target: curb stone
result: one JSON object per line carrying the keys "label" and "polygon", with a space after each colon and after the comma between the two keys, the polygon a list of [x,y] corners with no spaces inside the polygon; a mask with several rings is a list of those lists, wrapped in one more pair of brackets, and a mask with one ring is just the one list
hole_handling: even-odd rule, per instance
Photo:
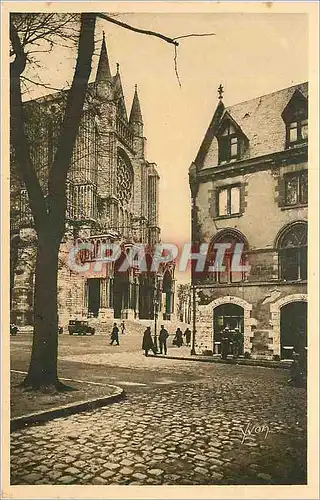
{"label": "curb stone", "polygon": [[267,368],[274,368],[289,369],[292,364],[289,362],[281,362],[269,360],[242,359],[235,360],[231,359],[223,360],[219,358],[206,357],[201,355],[195,356],[182,356],[162,355],[160,354],[154,355],[153,354],[148,356],[163,359],[168,359],[188,361],[194,361],[210,363],[216,363],[236,365],[259,366]]}
{"label": "curb stone", "polygon": [[[97,398],[86,400],[82,400],[77,402],[64,405],[40,412],[35,412],[10,419],[10,432],[12,432],[23,428],[29,425],[40,424],[57,418],[95,409],[119,401],[125,397],[125,390],[119,387],[109,384],[100,384],[94,383],[94,385],[103,385],[114,388],[115,390],[114,394]],[[76,382],[82,382],[88,384],[91,382],[79,381]],[[63,380],[68,380],[72,381],[74,379],[60,379]]]}

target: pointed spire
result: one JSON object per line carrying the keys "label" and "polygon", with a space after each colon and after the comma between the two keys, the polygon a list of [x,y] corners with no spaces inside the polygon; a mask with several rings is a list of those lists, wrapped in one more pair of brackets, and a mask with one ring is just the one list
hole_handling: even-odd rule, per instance
{"label": "pointed spire", "polygon": [[116,66],[117,70],[115,75],[113,78],[114,83],[114,87],[116,94],[123,94],[122,88],[121,75],[120,77],[119,63],[116,63]]}
{"label": "pointed spire", "polygon": [[124,98],[123,91],[122,83],[119,68],[119,63],[116,64],[117,70],[117,71],[113,78],[113,84],[114,98],[117,103],[118,107],[118,111],[125,120],[128,121],[128,117]]}
{"label": "pointed spire", "polygon": [[142,116],[140,103],[138,95],[137,85],[135,85],[135,91],[131,110],[130,114],[129,123],[131,124],[135,123],[139,123],[143,124],[143,121]]}
{"label": "pointed spire", "polygon": [[111,73],[110,68],[107,51],[105,38],[105,34],[103,31],[103,37],[100,54],[99,62],[97,71],[96,76],[96,82],[105,82],[110,79],[111,79]]}

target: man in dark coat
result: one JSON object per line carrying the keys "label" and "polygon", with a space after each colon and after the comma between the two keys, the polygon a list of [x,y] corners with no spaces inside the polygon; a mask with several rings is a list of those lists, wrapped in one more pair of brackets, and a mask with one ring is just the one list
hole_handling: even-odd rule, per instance
{"label": "man in dark coat", "polygon": [[178,327],[176,331],[175,338],[175,345],[180,348],[183,344],[183,335],[181,329]]}
{"label": "man in dark coat", "polygon": [[148,351],[151,349],[155,355],[157,354],[152,338],[151,334],[151,330],[150,327],[147,327],[144,333],[143,337],[142,348],[145,352],[145,356],[148,356]]}
{"label": "man in dark coat", "polygon": [[162,354],[164,349],[164,354],[167,355],[167,339],[169,336],[168,332],[164,327],[164,325],[161,325],[161,329],[159,335],[159,339],[160,353]]}
{"label": "man in dark coat", "polygon": [[226,360],[229,353],[230,345],[230,332],[228,327],[225,327],[222,333],[221,348],[221,357]]}
{"label": "man in dark coat", "polygon": [[234,358],[238,358],[239,355],[242,354],[243,342],[243,336],[239,329],[240,328],[235,328],[234,334],[233,337],[233,354]]}
{"label": "man in dark coat", "polygon": [[189,328],[187,328],[184,333],[186,344],[189,348],[190,347],[191,337],[191,332]]}
{"label": "man in dark coat", "polygon": [[119,345],[119,330],[116,323],[114,323],[114,324],[111,335],[111,340],[110,345],[113,345],[113,342],[116,341],[116,345]]}

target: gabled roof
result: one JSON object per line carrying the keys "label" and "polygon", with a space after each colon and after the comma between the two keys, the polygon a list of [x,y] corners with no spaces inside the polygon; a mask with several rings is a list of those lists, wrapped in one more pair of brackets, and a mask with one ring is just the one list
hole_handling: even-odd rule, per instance
{"label": "gabled roof", "polygon": [[284,149],[285,139],[285,124],[282,117],[283,112],[296,90],[299,90],[304,97],[308,98],[308,83],[306,82],[301,84],[292,86],[260,97],[227,107],[226,110],[238,124],[248,139],[249,145],[246,154],[247,158],[257,157],[281,151]]}
{"label": "gabled roof", "polygon": [[296,89],[284,110],[283,111],[282,116],[285,121],[291,119],[293,114],[298,110],[303,113],[307,118],[308,114],[308,102],[307,97],[302,94],[300,90]]}
{"label": "gabled roof", "polygon": [[223,104],[220,100],[195,160],[196,167],[200,169],[206,155],[224,117],[230,115],[234,121],[248,139],[248,146],[242,159],[254,158],[284,150],[285,140],[285,124],[281,115],[295,92],[299,91],[307,100],[308,96],[308,82],[304,82],[278,91],[224,108]]}
{"label": "gabled roof", "polygon": [[240,132],[247,140],[247,138],[244,132],[236,121],[229,112],[228,109],[226,109],[223,114],[217,127],[216,131],[216,135],[218,135],[225,122],[228,121],[232,123],[237,131]]}
{"label": "gabled roof", "polygon": [[194,165],[199,168],[201,168],[201,164],[206,155],[215,136],[216,131],[219,125],[220,121],[225,109],[222,101],[220,100],[214,114],[208,129],[202,142],[197,155],[194,162],[195,163],[190,166],[194,168]]}

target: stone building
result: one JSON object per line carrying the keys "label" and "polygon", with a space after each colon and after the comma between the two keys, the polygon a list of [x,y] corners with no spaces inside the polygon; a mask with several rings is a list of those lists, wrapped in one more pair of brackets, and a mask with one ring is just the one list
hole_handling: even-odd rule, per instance
{"label": "stone building", "polygon": [[[292,358],[293,349],[300,350],[307,346],[307,185],[308,137],[308,83],[303,83],[227,107],[223,106],[222,87],[219,92],[219,102],[195,160],[190,167],[189,175],[193,206],[192,236],[194,245],[209,244],[209,255],[206,265],[214,263],[217,252],[217,243],[225,243],[224,268],[216,272],[193,273],[193,282],[197,292],[197,305],[196,310],[197,324],[196,343],[199,351],[207,350],[219,353],[222,329],[226,326],[232,330],[238,326],[244,337],[244,354],[257,358],[282,359]],[[243,248],[239,262],[244,268],[240,271],[231,266],[237,248]]]}
{"label": "stone building", "polygon": [[[89,84],[83,115],[73,154],[72,164],[67,181],[67,195],[68,199],[66,233],[61,245],[58,281],[59,291],[59,319],[61,324],[66,324],[70,318],[85,318],[91,316],[101,318],[153,318],[155,303],[165,319],[169,319],[174,309],[174,266],[169,264],[161,267],[158,274],[131,266],[126,273],[118,272],[121,256],[117,262],[89,268],[86,273],[76,273],[66,264],[69,248],[80,243],[90,243],[93,251],[80,251],[82,261],[93,261],[103,246],[111,242],[121,245],[123,254],[136,243],[148,244],[151,252],[153,245],[159,242],[160,234],[158,219],[159,195],[159,177],[155,164],[147,161],[145,156],[146,142],[137,86],[135,90],[129,117],[126,108],[118,64],[115,76],[111,73],[104,36],[94,83]],[[11,170],[11,320],[19,325],[33,324],[33,291],[36,249],[36,239],[26,189],[18,177],[12,153]],[[67,90],[24,103],[27,133],[30,140],[31,156],[41,182],[42,190],[47,193],[48,173],[53,160],[61,121],[66,100]]]}

